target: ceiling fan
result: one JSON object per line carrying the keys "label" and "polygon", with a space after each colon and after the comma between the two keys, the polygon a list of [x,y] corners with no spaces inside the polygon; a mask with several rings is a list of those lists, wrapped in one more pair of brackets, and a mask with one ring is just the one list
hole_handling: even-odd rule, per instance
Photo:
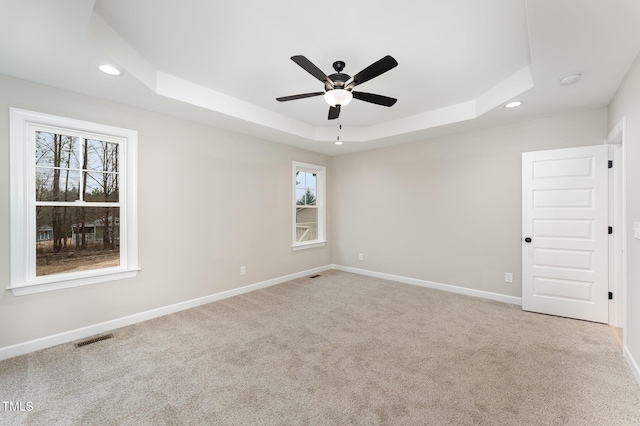
{"label": "ceiling fan", "polygon": [[337,61],[332,64],[336,73],[327,76],[315,65],[305,57],[301,55],[297,55],[290,58],[297,64],[317,79],[324,83],[325,92],[315,92],[275,98],[276,100],[282,102],[323,95],[330,107],[328,115],[328,120],[337,119],[340,114],[341,107],[346,106],[353,98],[379,105],[390,107],[396,103],[398,99],[380,95],[356,91],[351,90],[356,86],[372,79],[390,70],[398,65],[397,61],[392,57],[388,55],[369,66],[352,77],[342,72],[346,64],[342,61]]}

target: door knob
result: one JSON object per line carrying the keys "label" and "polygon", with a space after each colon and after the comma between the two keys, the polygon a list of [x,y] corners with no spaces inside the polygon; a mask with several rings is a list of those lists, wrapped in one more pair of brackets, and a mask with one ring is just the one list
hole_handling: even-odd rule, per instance
{"label": "door knob", "polygon": [[527,243],[531,243],[532,239],[529,237],[527,237],[523,240]]}

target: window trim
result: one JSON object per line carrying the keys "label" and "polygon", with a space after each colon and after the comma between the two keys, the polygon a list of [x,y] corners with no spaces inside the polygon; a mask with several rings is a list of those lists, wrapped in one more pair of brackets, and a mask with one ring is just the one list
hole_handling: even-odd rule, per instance
{"label": "window trim", "polygon": [[[292,250],[298,250],[326,246],[326,167],[308,163],[293,161],[292,166],[292,203],[293,207],[292,212]],[[315,173],[317,178],[316,183],[317,232],[317,239],[309,241],[299,242],[296,241],[296,208],[300,208],[297,204],[296,189],[296,171],[302,171]]]}
{"label": "window trim", "polygon": [[[140,269],[138,265],[137,176],[137,131],[128,129],[14,108],[10,108],[10,167],[12,171],[10,179],[11,257],[10,264],[11,268],[9,289],[17,296],[134,277]],[[123,165],[120,174],[121,178],[120,195],[120,266],[36,277],[32,270],[35,266],[35,243],[36,239],[35,218],[32,211],[35,204],[35,165],[33,160],[35,147],[32,138],[35,128],[49,126],[87,135],[104,136],[121,141]]]}

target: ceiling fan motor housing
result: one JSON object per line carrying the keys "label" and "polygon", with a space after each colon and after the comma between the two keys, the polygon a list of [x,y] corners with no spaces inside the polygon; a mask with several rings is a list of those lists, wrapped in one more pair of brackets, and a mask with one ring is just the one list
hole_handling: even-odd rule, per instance
{"label": "ceiling fan motor housing", "polygon": [[329,76],[329,77],[334,84],[334,87],[332,87],[328,84],[325,84],[325,90],[328,91],[334,89],[339,89],[344,88],[345,84],[345,83],[352,77],[348,75],[343,73],[338,72]]}

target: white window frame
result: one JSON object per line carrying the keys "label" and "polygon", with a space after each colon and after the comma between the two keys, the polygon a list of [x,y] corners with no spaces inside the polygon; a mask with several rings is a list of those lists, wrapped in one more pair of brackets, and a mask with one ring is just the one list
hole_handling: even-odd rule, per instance
{"label": "white window frame", "polygon": [[[294,161],[292,169],[292,202],[293,206],[292,213],[292,250],[298,250],[324,246],[326,242],[326,167],[318,165]],[[296,188],[296,172],[299,171],[311,173],[316,173],[316,203],[315,207],[317,210],[317,239],[308,241],[296,242],[296,209],[300,207],[297,205]]]}
{"label": "white window frame", "polygon": [[[11,276],[9,289],[17,296],[134,277],[138,270],[137,177],[137,131],[14,108],[10,108],[10,165],[11,169],[10,192],[11,234]],[[122,147],[119,151],[120,157],[120,257],[119,266],[85,271],[36,276],[35,269],[36,252],[35,187],[35,131],[43,127],[58,129],[70,135],[76,135],[117,142]],[[83,205],[93,205],[89,203],[79,202]]]}

